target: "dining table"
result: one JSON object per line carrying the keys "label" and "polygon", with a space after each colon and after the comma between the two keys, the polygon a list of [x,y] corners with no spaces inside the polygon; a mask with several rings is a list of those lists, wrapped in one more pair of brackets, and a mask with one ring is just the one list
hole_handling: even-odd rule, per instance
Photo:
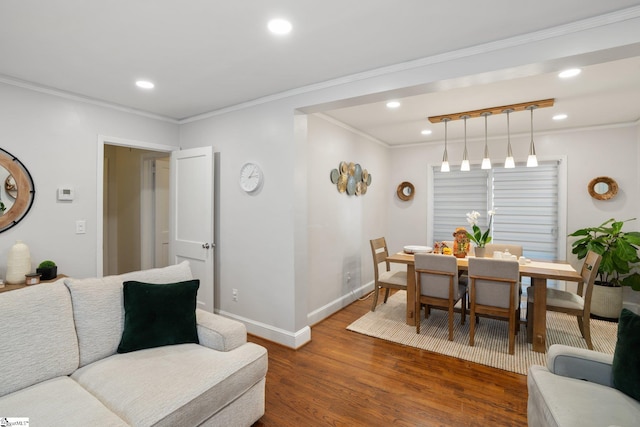
{"label": "dining table", "polygon": [[[547,280],[559,280],[573,282],[582,282],[582,276],[569,263],[562,261],[539,261],[532,260],[528,262],[519,264],[520,277],[530,277],[534,292],[535,301],[546,301],[547,287]],[[415,310],[416,288],[415,260],[414,254],[399,252],[388,256],[386,260],[391,263],[398,263],[407,265],[407,294],[406,323],[415,327],[416,317]],[[538,352],[546,352],[546,304],[534,303],[532,350]],[[468,271],[468,261],[469,257],[457,258],[458,271]],[[444,256],[454,256],[452,255],[440,255]]]}

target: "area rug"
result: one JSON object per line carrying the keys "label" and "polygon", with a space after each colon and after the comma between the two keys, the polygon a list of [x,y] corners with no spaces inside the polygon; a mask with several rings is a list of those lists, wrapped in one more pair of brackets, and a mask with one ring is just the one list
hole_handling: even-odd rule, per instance
{"label": "area rug", "polygon": [[[530,344],[526,342],[526,328],[524,324],[520,326],[520,331],[516,336],[515,355],[508,354],[508,322],[481,317],[476,327],[474,347],[469,346],[469,316],[465,325],[460,325],[460,316],[456,314],[454,320],[454,341],[448,341],[448,313],[443,310],[432,309],[428,319],[422,318],[420,335],[416,334],[416,327],[405,324],[406,312],[406,291],[398,291],[388,299],[386,304],[379,304],[375,312],[369,312],[348,326],[348,330],[381,339],[442,354],[504,370],[526,375],[530,364],[546,365],[546,353],[532,352]],[[562,313],[547,312],[547,348],[555,343],[583,348],[587,348],[579,330],[576,318]],[[591,333],[594,350],[610,354],[614,352],[616,340],[617,323],[591,319]]]}

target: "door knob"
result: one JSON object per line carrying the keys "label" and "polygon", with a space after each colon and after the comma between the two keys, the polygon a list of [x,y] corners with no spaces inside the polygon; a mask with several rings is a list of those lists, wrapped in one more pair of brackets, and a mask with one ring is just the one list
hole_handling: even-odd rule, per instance
{"label": "door knob", "polygon": [[209,249],[210,247],[209,243],[205,243],[201,245],[203,246],[202,247],[205,249]]}

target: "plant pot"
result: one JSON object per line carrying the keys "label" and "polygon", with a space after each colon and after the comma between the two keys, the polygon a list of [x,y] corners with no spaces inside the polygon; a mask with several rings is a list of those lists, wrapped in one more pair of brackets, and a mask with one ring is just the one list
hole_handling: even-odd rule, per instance
{"label": "plant pot", "polygon": [[475,247],[474,250],[475,257],[481,258],[485,257],[485,253],[486,249],[485,247]]}
{"label": "plant pot", "polygon": [[55,267],[41,268],[37,268],[36,271],[37,273],[41,274],[40,280],[51,280],[56,278],[57,276],[57,266],[53,266]]}
{"label": "plant pot", "polygon": [[609,286],[600,284],[596,282],[593,289],[591,305],[591,314],[606,319],[618,319],[623,306],[623,288],[619,286]]}

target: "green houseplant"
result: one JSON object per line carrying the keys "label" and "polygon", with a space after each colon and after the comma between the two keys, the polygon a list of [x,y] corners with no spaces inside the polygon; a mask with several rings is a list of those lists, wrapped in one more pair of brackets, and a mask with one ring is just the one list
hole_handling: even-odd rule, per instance
{"label": "green houseplant", "polygon": [[49,280],[53,279],[57,277],[57,267],[56,263],[50,260],[46,260],[41,262],[36,270],[37,273],[41,274],[41,280]]}
{"label": "green houseplant", "polygon": [[[637,250],[640,245],[640,232],[626,232],[621,229],[626,222],[635,220],[635,218],[623,221],[617,221],[612,218],[598,226],[579,229],[568,235],[579,238],[572,243],[572,253],[577,255],[578,259],[583,259],[590,249],[603,257],[598,270],[598,277],[592,298],[592,313],[596,315],[609,318],[618,316],[622,306],[622,286],[628,286],[635,290],[640,292],[640,274],[635,270],[640,261]],[[611,299],[615,295],[616,301],[608,304],[611,308],[602,307],[599,305],[600,299],[605,298]],[[600,297],[601,294],[613,295],[605,297]],[[609,290],[601,289],[608,286]]]}

